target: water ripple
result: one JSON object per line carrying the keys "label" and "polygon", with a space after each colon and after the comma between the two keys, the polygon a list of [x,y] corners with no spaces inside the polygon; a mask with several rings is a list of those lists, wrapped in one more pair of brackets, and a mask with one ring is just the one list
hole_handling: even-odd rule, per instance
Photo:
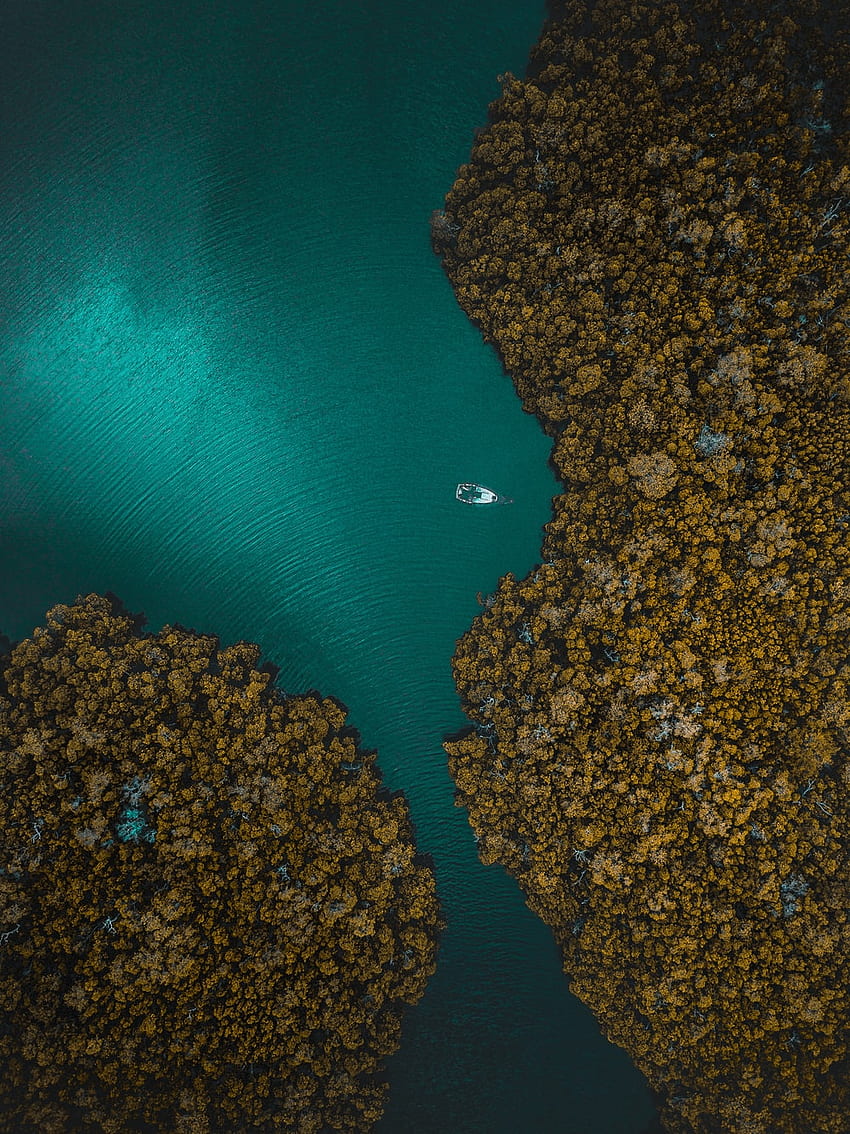
{"label": "water ripple", "polygon": [[[462,315],[429,247],[427,222],[462,159],[501,69],[520,68],[543,8],[488,0],[474,10],[439,0],[437,8],[366,3],[149,3],[13,2],[0,13],[0,50],[7,96],[0,106],[0,268],[5,326],[0,346],[0,626],[16,635],[28,632],[50,604],[89,590],[113,590],[157,627],[166,620],[260,643],[286,690],[317,687],[345,701],[366,745],[377,746],[388,785],[406,789],[423,848],[433,853],[449,923],[437,975],[392,1064],[393,1092],[383,1132],[512,1134],[520,1128],[569,1134],[565,1114],[585,1134],[630,1134],[641,1111],[639,1087],[568,996],[548,932],[527,912],[512,880],[479,865],[465,815],[455,807],[440,737],[464,725],[449,671],[453,645],[505,570],[524,573],[536,558],[554,484],[545,463],[549,443],[521,409],[497,361]],[[470,509],[453,500],[460,480],[480,480],[517,499],[510,509]],[[605,1069],[595,1093],[568,1072],[586,1049]]]}

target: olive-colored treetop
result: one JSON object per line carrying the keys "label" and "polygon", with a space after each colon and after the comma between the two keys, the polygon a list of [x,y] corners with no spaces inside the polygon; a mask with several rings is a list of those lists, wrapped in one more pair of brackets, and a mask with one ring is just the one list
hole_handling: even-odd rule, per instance
{"label": "olive-colored treetop", "polygon": [[220,648],[217,639],[173,626],[148,634],[114,599],[92,595],[48,612],[46,623],[0,662],[0,1129],[13,1134],[145,1131],[366,1131],[382,1111],[382,1058],[397,1047],[402,1004],[416,1002],[434,965],[438,913],[432,870],[416,853],[406,802],[381,791],[373,753],[362,752],[338,702],[315,695],[283,696],[273,689],[251,643]]}
{"label": "olive-colored treetop", "polygon": [[846,1134],[850,1103],[848,1046],[850,901],[847,631],[850,626],[850,295],[850,57],[847,3],[600,2],[565,4],[536,47],[528,79],[503,78],[503,91],[433,226],[433,238],[461,304],[500,353],[525,403],[553,439],[553,462],[564,486],[546,530],[542,564],[521,582],[508,575],[457,649],[454,675],[476,729],[447,746],[460,800],[468,808],[483,860],[505,864],[558,938],[573,990],[593,1008],[607,1036],[627,1049],[662,1097],[665,1126],[683,1134]]}

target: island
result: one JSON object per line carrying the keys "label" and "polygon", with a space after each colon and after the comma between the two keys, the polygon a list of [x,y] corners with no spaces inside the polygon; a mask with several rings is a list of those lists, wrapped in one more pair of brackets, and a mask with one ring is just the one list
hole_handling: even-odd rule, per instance
{"label": "island", "polygon": [[850,17],[847,3],[608,0],[558,3],[532,55],[527,77],[501,76],[502,91],[432,226],[432,239],[461,305],[499,354],[524,404],[552,439],[552,463],[563,486],[544,534],[541,561],[524,579],[505,576],[457,647],[453,674],[472,727],[445,743],[459,803],[467,809],[482,861],[501,864],[516,878],[530,907],[552,928],[572,990],[593,1010],[605,1035],[628,1052],[657,1094],[664,1129],[674,1134],[846,1134],[850,1109],[850,843],[848,632],[850,628],[850,275]]}
{"label": "island", "polygon": [[338,701],[314,693],[282,694],[255,644],[221,645],[217,638],[173,625],[152,634],[112,596],[89,595],[49,610],[44,626],[0,655],[0,1129],[21,1134],[160,1132],[292,1131],[298,1134],[368,1131],[380,1115],[386,1090],[382,1060],[398,1046],[402,1011],[420,998],[435,964],[440,917],[431,862],[417,852],[406,800],[382,788],[374,752],[363,751]]}

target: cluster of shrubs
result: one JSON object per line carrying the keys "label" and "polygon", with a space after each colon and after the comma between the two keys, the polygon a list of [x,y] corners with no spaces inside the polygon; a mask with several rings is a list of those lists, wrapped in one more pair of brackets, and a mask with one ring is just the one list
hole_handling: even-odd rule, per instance
{"label": "cluster of shrubs", "polygon": [[453,670],[474,729],[447,744],[452,772],[485,862],[501,862],[519,881],[532,908],[554,929],[574,991],[591,1006],[607,1035],[630,1053],[662,1100],[665,1128],[677,1134],[846,1134],[850,1104],[850,930],[848,630],[850,626],[850,294],[850,52],[848,4],[601,1],[574,1],[545,29],[524,82],[510,76],[433,226],[433,239],[462,306],[497,348],[524,402],[553,440],[553,462],[564,487],[547,526],[541,565],[522,581],[506,576],[458,647]]}
{"label": "cluster of shrubs", "polygon": [[111,597],[91,596],[49,611],[45,625],[0,658],[0,1129],[17,1134],[72,1132],[286,1130],[301,1133],[368,1131],[383,1109],[382,1059],[397,1047],[402,1007],[417,1001],[434,966],[439,917],[432,866],[416,854],[406,801],[381,789],[373,753],[362,751],[339,703],[314,694],[283,696],[273,687],[273,667],[258,668],[259,649],[244,642],[222,649],[216,639],[172,625],[150,634]]}

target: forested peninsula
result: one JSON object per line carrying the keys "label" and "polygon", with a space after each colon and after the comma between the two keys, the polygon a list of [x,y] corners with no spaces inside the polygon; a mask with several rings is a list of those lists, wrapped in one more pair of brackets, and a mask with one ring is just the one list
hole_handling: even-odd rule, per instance
{"label": "forested peninsula", "polygon": [[658,1094],[670,1134],[846,1134],[850,1109],[850,896],[847,636],[850,625],[850,371],[850,152],[850,19],[847,2],[652,2],[561,3],[534,51],[526,80],[503,76],[502,92],[431,229],[460,304],[499,352],[525,405],[553,440],[552,461],[564,487],[545,532],[541,564],[523,580],[505,577],[457,648],[453,673],[474,728],[446,744],[460,803],[467,808],[483,861],[501,863],[517,878],[531,908],[553,928],[573,991],[591,1007],[608,1037],[628,1051]]}
{"label": "forested peninsula", "polygon": [[223,649],[216,638],[172,625],[152,634],[112,596],[91,595],[49,610],[44,627],[0,656],[0,1129],[8,1134],[277,1131],[308,1133],[368,1131],[383,1109],[382,1058],[397,1048],[402,1007],[418,1000],[434,967],[439,915],[432,868],[416,851],[406,801],[382,789],[373,753],[362,751],[338,701],[313,694],[283,695],[273,687],[273,666],[258,667],[259,648],[244,641]]}

